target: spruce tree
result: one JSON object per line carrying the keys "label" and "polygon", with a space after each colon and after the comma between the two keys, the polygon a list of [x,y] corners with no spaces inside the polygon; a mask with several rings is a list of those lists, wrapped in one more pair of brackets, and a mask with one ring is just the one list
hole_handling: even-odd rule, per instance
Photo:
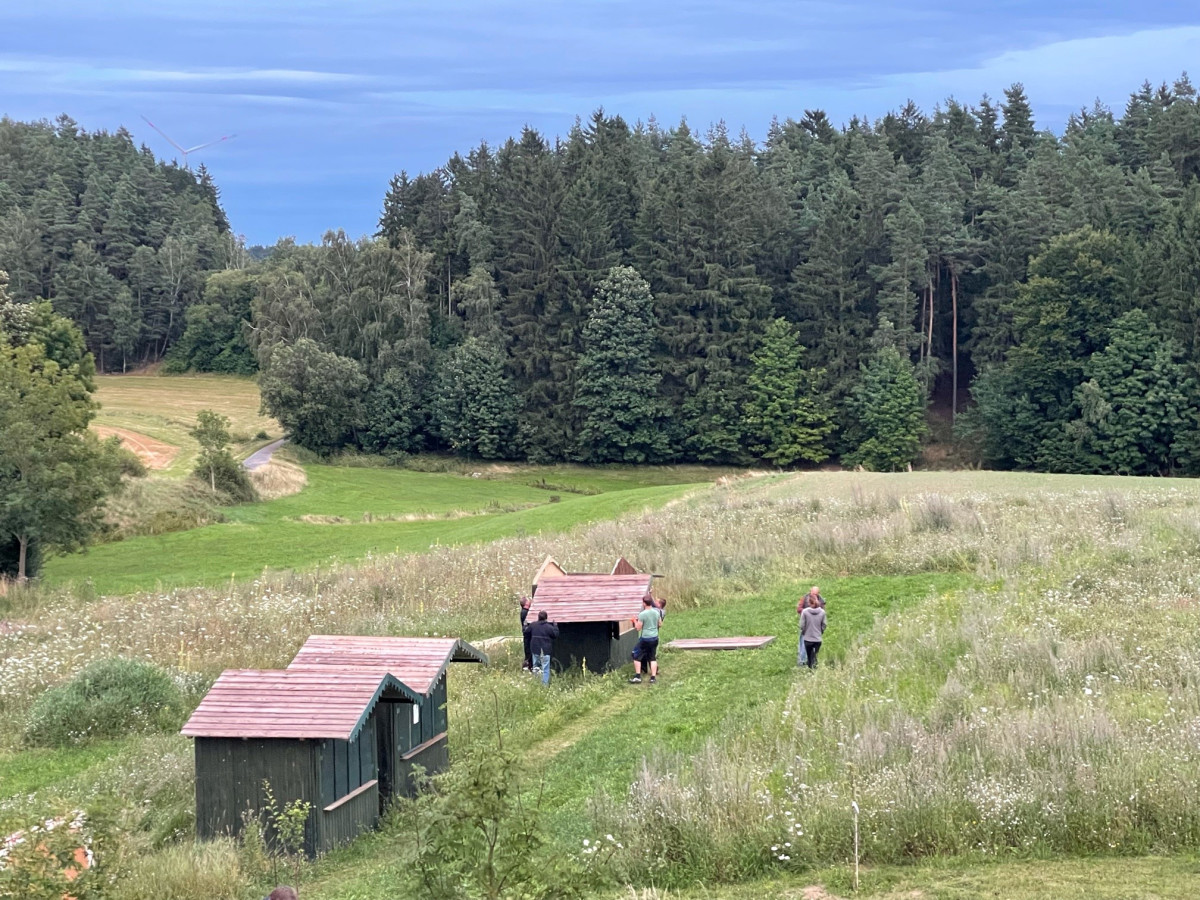
{"label": "spruce tree", "polygon": [[925,432],[925,395],[917,380],[911,364],[889,343],[877,349],[862,367],[860,377],[847,400],[848,420],[847,439],[853,449],[843,457],[847,465],[860,465],[872,471],[899,471],[912,463],[919,453],[921,440]]}
{"label": "spruce tree", "polygon": [[751,356],[743,429],[748,448],[755,456],[783,467],[799,461],[818,463],[828,458],[829,452],[826,442],[834,427],[831,413],[817,387],[823,372],[803,369],[804,350],[793,327],[784,319],[778,318],[768,324],[759,347]]}
{"label": "spruce tree", "polygon": [[613,267],[597,287],[583,331],[574,404],[581,413],[581,427],[575,456],[582,461],[641,463],[659,461],[668,451],[666,436],[662,429],[664,414],[657,392],[660,378],[654,370],[651,354],[654,342],[654,301],[647,283],[632,267]]}
{"label": "spruce tree", "polygon": [[443,441],[454,452],[464,456],[488,459],[511,458],[519,454],[515,442],[517,405],[511,382],[506,375],[503,354],[493,345],[472,336],[450,352],[440,373],[434,408],[436,426]]}
{"label": "spruce tree", "polygon": [[1144,311],[1136,308],[1113,322],[1109,346],[1092,356],[1085,368],[1086,381],[1075,391],[1080,414],[1079,433],[1099,472],[1126,475],[1168,475],[1177,473],[1192,450],[1188,445],[1195,434],[1200,397],[1195,380],[1178,344],[1163,337]]}

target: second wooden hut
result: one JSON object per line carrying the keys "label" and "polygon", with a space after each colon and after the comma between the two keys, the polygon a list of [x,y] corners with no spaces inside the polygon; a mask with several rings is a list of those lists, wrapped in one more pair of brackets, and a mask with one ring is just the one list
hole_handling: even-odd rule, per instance
{"label": "second wooden hut", "polygon": [[560,636],[555,645],[553,658],[563,668],[584,668],[598,674],[627,664],[639,634],[631,621],[643,608],[643,598],[652,597],[653,575],[640,573],[624,559],[620,557],[609,574],[589,573],[567,573],[553,560],[547,559],[535,577],[527,622],[536,621],[539,610],[546,610],[549,619],[559,625]]}

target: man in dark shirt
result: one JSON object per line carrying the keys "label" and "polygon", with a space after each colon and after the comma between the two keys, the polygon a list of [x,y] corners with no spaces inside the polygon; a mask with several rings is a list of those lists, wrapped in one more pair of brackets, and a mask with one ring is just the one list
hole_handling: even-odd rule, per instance
{"label": "man in dark shirt", "polygon": [[550,663],[553,650],[553,642],[559,635],[559,630],[556,624],[548,621],[546,610],[539,610],[537,622],[524,625],[524,633],[529,636],[532,655],[535,664],[541,667],[543,683],[548,685],[550,680]]}

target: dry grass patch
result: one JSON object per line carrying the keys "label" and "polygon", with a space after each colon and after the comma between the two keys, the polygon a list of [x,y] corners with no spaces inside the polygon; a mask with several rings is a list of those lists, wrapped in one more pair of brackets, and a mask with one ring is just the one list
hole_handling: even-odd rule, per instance
{"label": "dry grass patch", "polygon": [[198,447],[189,432],[194,427],[197,413],[203,409],[211,409],[230,418],[235,455],[245,454],[261,445],[265,440],[255,437],[262,432],[272,440],[283,436],[280,426],[272,419],[260,413],[260,397],[257,383],[247,378],[208,375],[194,376],[106,375],[96,377],[97,389],[96,398],[102,406],[94,423],[100,427],[131,432],[180,449],[164,470],[171,475],[187,475],[193,467]]}
{"label": "dry grass patch", "polygon": [[277,453],[268,463],[248,473],[249,479],[260,499],[264,501],[273,500],[299,493],[308,483],[307,475],[302,467],[285,459],[281,459]]}

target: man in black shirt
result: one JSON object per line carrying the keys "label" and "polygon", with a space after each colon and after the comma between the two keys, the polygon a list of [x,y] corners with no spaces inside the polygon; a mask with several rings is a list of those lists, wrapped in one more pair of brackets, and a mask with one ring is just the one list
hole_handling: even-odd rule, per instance
{"label": "man in black shirt", "polygon": [[535,664],[541,666],[543,683],[548,685],[550,680],[550,663],[553,650],[553,642],[559,635],[559,630],[556,624],[548,621],[546,610],[539,610],[537,622],[524,625],[524,633],[529,637],[532,656]]}

